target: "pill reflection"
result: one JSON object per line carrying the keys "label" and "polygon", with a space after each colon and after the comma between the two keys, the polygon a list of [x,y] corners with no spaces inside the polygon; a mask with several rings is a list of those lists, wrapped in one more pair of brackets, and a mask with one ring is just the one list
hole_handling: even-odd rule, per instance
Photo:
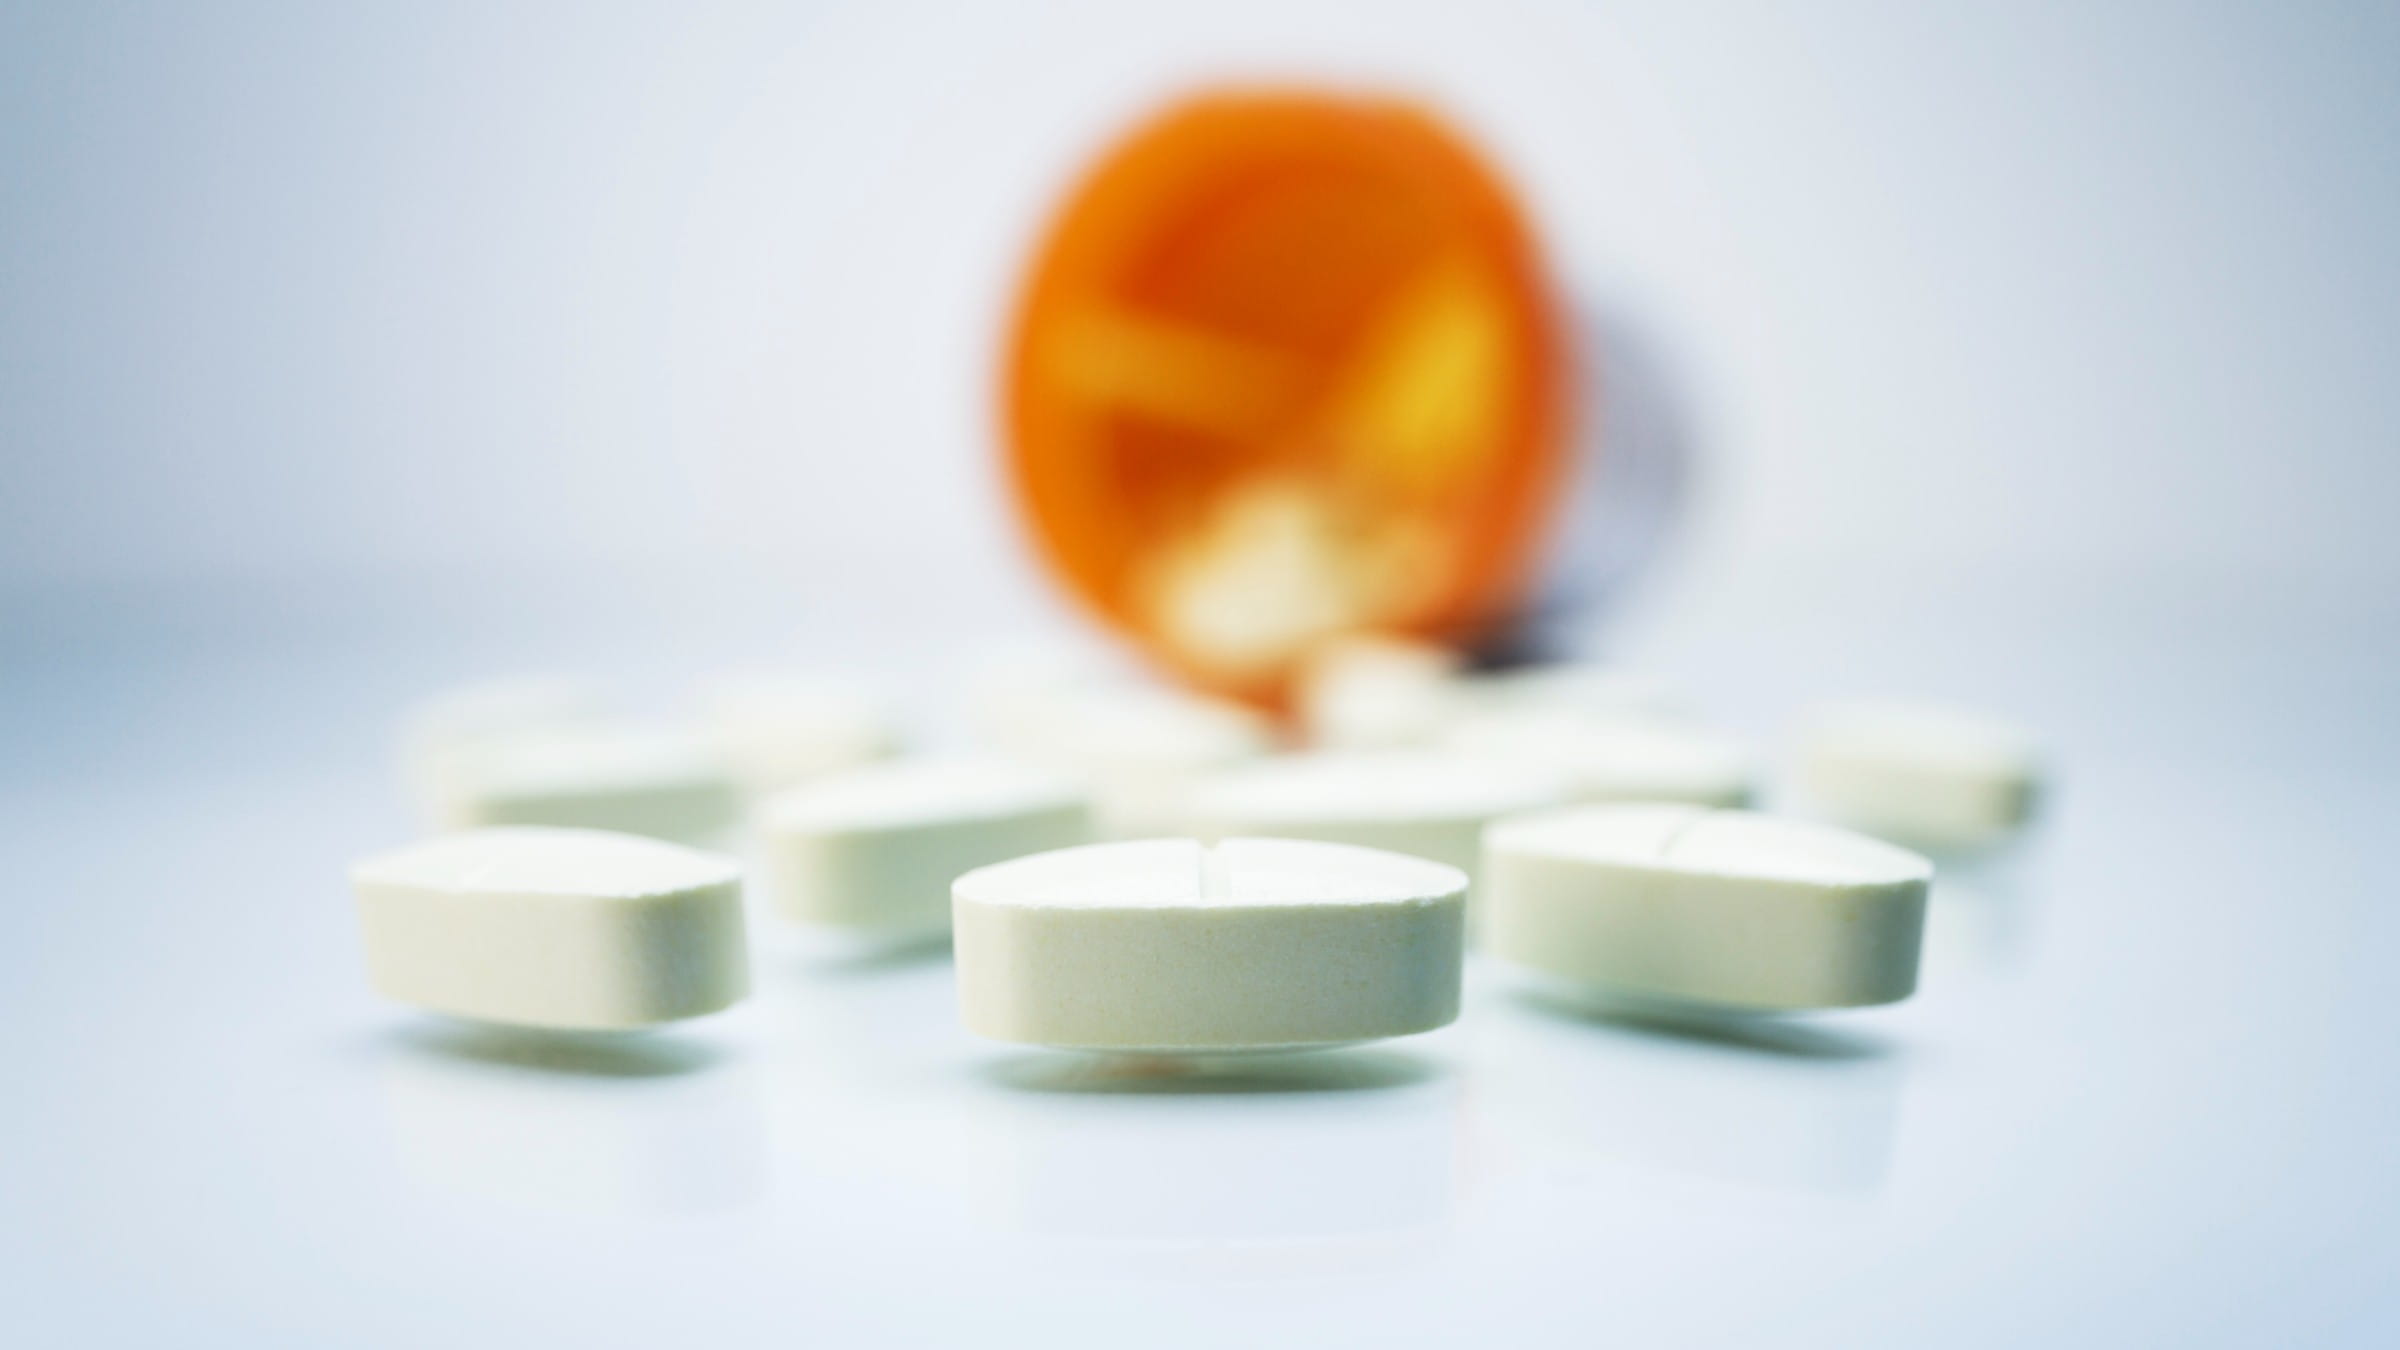
{"label": "pill reflection", "polygon": [[2027,965],[2037,936],[2038,841],[2022,839],[1976,853],[1934,855],[1936,874],[1929,901],[1921,986],[1939,987],[1962,975],[2005,976]]}
{"label": "pill reflection", "polygon": [[1101,1245],[1214,1274],[1314,1272],[1372,1264],[1430,1243],[1452,1212],[1460,1140],[1458,1086],[1447,1069],[1410,1051],[1371,1049],[1219,1062],[1195,1068],[1041,1054],[1005,1059],[986,1067],[997,1092],[978,1113],[971,1148],[977,1212],[990,1225],[1045,1238]]}
{"label": "pill reflection", "polygon": [[1721,1019],[1626,1015],[1543,984],[1515,980],[1481,999],[1487,1014],[1477,1046],[1478,1119],[1508,1154],[1534,1166],[1556,1159],[1594,1158],[1757,1188],[1832,1196],[1869,1196],[1880,1189],[1889,1171],[1905,1070],[1900,1050],[1878,1039],[1800,1019]]}
{"label": "pill reflection", "polygon": [[664,1033],[638,1036],[538,1034],[430,1023],[397,1033],[383,1047],[380,1068],[388,1117],[402,1167],[417,1182],[436,1192],[507,1209],[578,1216],[675,1214],[719,1210],[744,1202],[761,1191],[766,1149],[751,1066],[707,1044]]}

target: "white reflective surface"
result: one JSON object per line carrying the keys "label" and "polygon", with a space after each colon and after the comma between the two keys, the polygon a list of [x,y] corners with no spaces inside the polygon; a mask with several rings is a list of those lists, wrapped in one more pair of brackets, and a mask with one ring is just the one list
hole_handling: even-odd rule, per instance
{"label": "white reflective surface", "polygon": [[[2396,1062],[2388,973],[2400,927],[2382,872],[2395,817],[2388,626],[2324,622],[2277,604],[2124,611],[2115,600],[1975,598],[1975,626],[1757,614],[1647,629],[1642,647],[1747,732],[1772,733],[1805,698],[1869,684],[1993,701],[2054,735],[2065,777],[2053,817],[2019,857],[1943,875],[1920,998],[1888,1011],[1699,1027],[1613,1021],[1478,964],[1459,1025],[1416,1040],[1169,1075],[976,1043],[957,1030],[945,955],[835,952],[761,916],[754,1001],[677,1031],[550,1043],[473,1032],[376,1001],[361,978],[343,867],[408,832],[386,760],[388,713],[427,685],[519,654],[412,647],[371,624],[316,642],[100,640],[76,630],[10,666],[0,804],[12,892],[0,915],[7,1109],[0,1113],[0,1298],[21,1345],[407,1345],[1202,1344],[1245,1338],[1318,1344],[2379,1345],[2395,1336]],[[894,683],[921,694],[953,666],[899,649]],[[664,657],[592,645],[595,667],[666,677]]]}

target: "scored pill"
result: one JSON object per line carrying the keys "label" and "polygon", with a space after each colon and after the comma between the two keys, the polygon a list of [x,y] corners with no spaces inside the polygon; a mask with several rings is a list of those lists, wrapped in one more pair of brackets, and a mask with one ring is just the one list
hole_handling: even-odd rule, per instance
{"label": "scored pill", "polygon": [[1237,839],[1210,846],[1191,840],[1151,840],[1093,845],[1017,859],[967,873],[953,886],[958,989],[965,1026],[980,1036],[1018,1043],[1130,1053],[1200,1053],[1332,1045],[1429,1031],[1455,1019],[1459,1004],[1466,877],[1455,868],[1378,850],[1292,840]]}
{"label": "scored pill", "polygon": [[748,988],[739,865],[729,858],[643,838],[597,831],[514,826],[443,836],[360,862],[351,872],[370,975],[376,988],[394,999],[458,1017],[522,1026],[592,1030],[633,1028],[715,1012],[741,1000]]}
{"label": "scored pill", "polygon": [[1669,805],[1580,806],[1502,821],[1487,831],[1478,938],[1490,954],[1535,971],[1609,991],[1680,1003],[1762,1011],[1878,1005],[1907,997],[1915,988],[1931,864],[1917,854],[1844,830],[1748,813]]}
{"label": "scored pill", "polygon": [[1092,835],[1087,795],[1076,783],[1048,772],[1003,762],[902,760],[839,772],[771,798],[754,814],[777,904],[790,917],[863,934],[900,937],[939,934],[950,926],[950,885],[960,874],[991,862],[1085,843]]}

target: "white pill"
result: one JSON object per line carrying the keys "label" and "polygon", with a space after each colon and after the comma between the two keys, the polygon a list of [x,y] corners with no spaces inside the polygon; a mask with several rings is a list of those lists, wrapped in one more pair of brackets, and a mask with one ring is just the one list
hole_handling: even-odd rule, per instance
{"label": "white pill", "polygon": [[596,687],[579,679],[555,676],[526,676],[495,679],[453,688],[423,701],[408,712],[402,728],[402,771],[413,798],[429,809],[438,800],[449,768],[458,758],[510,740],[600,723],[608,714],[608,701]]}
{"label": "white pill", "polygon": [[1135,687],[1094,693],[1066,709],[1041,760],[1077,773],[1091,785],[1099,833],[1118,838],[1180,833],[1185,800],[1194,783],[1211,772],[1259,758],[1273,747],[1273,727],[1263,715],[1246,707],[1169,690]]}
{"label": "white pill", "polygon": [[1668,805],[1582,806],[1497,823],[1488,831],[1479,905],[1479,938],[1490,954],[1534,970],[1615,992],[1660,1000],[1740,1009],[1781,1010],[1870,1005],[1903,999],[1914,990],[1931,864],[1916,854],[1844,830],[1747,813]]}
{"label": "white pill", "polygon": [[1237,839],[1210,846],[1189,840],[1151,840],[1086,846],[1002,863],[963,875],[955,885],[955,947],[962,1014],[969,1031],[998,1040],[1071,1048],[1148,1053],[1205,1052],[1331,1045],[1432,1030],[1455,1019],[1459,1004],[1465,876],[1454,868],[1381,851],[1299,841]]}
{"label": "white pill", "polygon": [[1749,804],[1754,776],[1751,755],[1737,740],[1685,723],[1627,721],[1553,709],[1525,709],[1484,713],[1464,718],[1447,733],[1444,743],[1454,751],[1530,765],[1561,777],[1571,800],[1586,802],[1675,802],[1728,807]]}
{"label": "white pill", "polygon": [[903,760],[836,773],[770,798],[755,815],[778,907],[794,918],[870,935],[901,937],[938,934],[950,926],[950,884],[961,874],[990,863],[1084,843],[1092,837],[1087,795],[1077,783],[1042,770],[1003,762]]}
{"label": "white pill", "polygon": [[838,681],[783,675],[744,675],[717,680],[704,693],[708,735],[745,789],[757,795],[793,786],[823,774],[884,758],[896,752],[900,739],[890,708],[867,691]]}
{"label": "white pill", "polygon": [[453,830],[495,825],[523,824],[620,831],[687,843],[709,843],[723,835],[739,815],[739,797],[731,775],[717,751],[699,738],[671,732],[598,727],[511,739],[451,757],[436,788],[434,815],[439,828]]}
{"label": "white pill", "polygon": [[361,862],[352,873],[372,982],[385,995],[435,1011],[497,1023],[568,1029],[628,1029],[718,1011],[740,1000],[748,990],[739,866],[734,860],[652,840],[598,831],[516,827],[443,836]]}
{"label": "white pill", "polygon": [[1599,663],[1559,662],[1507,668],[1473,674],[1462,679],[1461,697],[1478,707],[1489,709],[1552,709],[1617,720],[1672,720],[1689,715],[1687,700],[1672,684],[1654,675]]}
{"label": "white pill", "polygon": [[1135,687],[1128,671],[1091,648],[1078,644],[1036,643],[997,653],[976,664],[966,677],[965,711],[968,731],[975,744],[986,751],[1018,759],[1047,761],[1056,757],[1063,729],[1071,723],[1076,709],[1095,697],[1107,697]]}
{"label": "white pill", "polygon": [[1482,827],[1497,818],[1563,802],[1563,786],[1551,775],[1513,765],[1430,751],[1380,752],[1319,752],[1272,759],[1214,776],[1191,790],[1183,832],[1211,838],[1238,835],[1302,838],[1385,849],[1416,855],[1472,872],[1477,865]]}
{"label": "white pill", "polygon": [[1321,748],[1384,749],[1429,744],[1456,714],[1462,658],[1456,650],[1436,644],[1385,637],[1357,636],[1322,645],[1302,666],[1297,687],[1297,709],[1303,733],[1310,744]]}
{"label": "white pill", "polygon": [[1811,718],[1800,742],[1796,789],[1814,811],[1848,826],[1905,843],[1940,849],[1973,849],[1994,843],[2022,826],[2034,811],[2042,773],[2039,752],[2031,735],[2004,722],[1958,709],[1897,702],[1854,702],[1824,707]]}

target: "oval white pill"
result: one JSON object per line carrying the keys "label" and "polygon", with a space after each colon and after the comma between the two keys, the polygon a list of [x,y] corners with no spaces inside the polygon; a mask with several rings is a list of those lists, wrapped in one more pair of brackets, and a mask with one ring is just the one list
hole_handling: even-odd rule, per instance
{"label": "oval white pill", "polygon": [[1465,876],[1455,868],[1381,851],[1292,840],[1235,839],[1210,847],[1191,840],[1152,840],[1085,846],[997,864],[962,876],[953,887],[959,996],[967,1029],[993,1039],[1068,1048],[1155,1053],[1224,1051],[1329,1045],[1429,1031],[1455,1019],[1459,1004]]}
{"label": "oval white pill", "polygon": [[735,1004],[748,989],[739,865],[731,859],[648,839],[597,831],[520,827],[488,829],[441,837],[363,861],[352,872],[370,976],[383,994],[438,1012],[500,1023],[567,1029],[623,1029],[702,1015]]}
{"label": "oval white pill", "polygon": [[1861,701],[1828,706],[1815,713],[1803,734],[1797,758],[1796,787],[1811,809],[1847,826],[1909,844],[1941,849],[1973,849],[1995,843],[2025,824],[2035,808],[2042,774],[2039,752],[2030,734],[2004,722],[1963,710],[1923,704]]}
{"label": "oval white pill", "polygon": [[1730,1008],[1776,1010],[1872,1005],[1904,999],[1915,987],[1931,864],[1917,854],[1843,830],[1754,814],[1680,806],[1583,806],[1500,822],[1488,830],[1479,904],[1479,938],[1490,954],[1537,971],[1621,993]]}
{"label": "oval white pill", "polygon": [[1169,690],[1138,687],[1096,692],[1066,709],[1043,760],[1081,775],[1092,787],[1097,824],[1101,834],[1121,838],[1182,832],[1180,824],[1185,799],[1193,784],[1207,773],[1261,757],[1273,746],[1273,728],[1262,715],[1246,707]]}
{"label": "oval white pill", "polygon": [[719,679],[704,692],[708,736],[747,791],[761,794],[800,784],[819,775],[885,758],[898,750],[900,738],[890,710],[869,692],[837,681],[798,676],[748,675]]}
{"label": "oval white pill", "polygon": [[446,777],[458,758],[504,742],[599,723],[608,715],[608,702],[599,689],[585,681],[569,677],[536,675],[498,678],[452,688],[427,699],[410,710],[403,723],[401,750],[403,774],[412,797],[431,811],[440,801]]}
{"label": "oval white pill", "polygon": [[1273,759],[1217,775],[1193,787],[1186,812],[1187,832],[1204,837],[1239,835],[1302,838],[1392,850],[1424,857],[1471,872],[1477,864],[1482,828],[1493,819],[1563,802],[1562,785],[1551,775],[1515,766],[1436,752],[1316,752]]}
{"label": "oval white pill", "polygon": [[961,874],[986,864],[1084,843],[1092,837],[1087,794],[1073,781],[1037,769],[1000,762],[926,760],[890,762],[836,773],[770,798],[755,815],[778,907],[794,918],[871,935],[906,936],[941,933],[950,925],[951,885]]}
{"label": "oval white pill", "polygon": [[739,797],[732,776],[715,750],[700,739],[675,733],[621,728],[591,728],[512,739],[453,757],[437,787],[434,815],[439,827],[452,830],[518,824],[618,831],[686,843],[709,843],[721,836],[738,817]]}
{"label": "oval white pill", "polygon": [[1732,738],[1686,723],[1625,721],[1556,710],[1515,710],[1480,714],[1461,720],[1444,740],[1449,749],[1462,753],[1498,758],[1537,767],[1562,779],[1570,799],[1583,802],[1675,802],[1732,808],[1749,804],[1755,774],[1750,753]]}

